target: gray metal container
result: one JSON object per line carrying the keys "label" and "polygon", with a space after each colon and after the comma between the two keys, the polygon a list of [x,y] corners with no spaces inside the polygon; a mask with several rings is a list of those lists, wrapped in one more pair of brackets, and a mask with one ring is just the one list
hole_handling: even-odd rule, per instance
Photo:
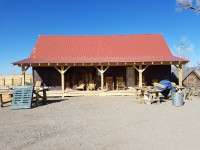
{"label": "gray metal container", "polygon": [[178,106],[183,106],[183,92],[173,92],[172,95],[172,105],[176,106],[180,107]]}

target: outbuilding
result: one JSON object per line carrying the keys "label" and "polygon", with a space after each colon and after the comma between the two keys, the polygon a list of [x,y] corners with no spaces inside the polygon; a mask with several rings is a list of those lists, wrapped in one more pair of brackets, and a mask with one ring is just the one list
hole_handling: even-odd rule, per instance
{"label": "outbuilding", "polygon": [[[200,77],[196,70],[195,69],[195,68],[190,67],[186,67],[182,69],[183,71],[183,76],[182,74],[183,79],[182,84],[187,87],[195,87],[196,85],[200,85]],[[177,83],[178,81],[178,73],[176,69],[174,69],[176,68],[172,69],[172,75],[171,80],[172,80]]]}

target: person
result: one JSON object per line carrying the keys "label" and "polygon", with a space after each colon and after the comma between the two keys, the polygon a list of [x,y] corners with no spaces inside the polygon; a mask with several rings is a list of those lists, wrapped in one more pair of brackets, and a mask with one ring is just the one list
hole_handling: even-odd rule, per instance
{"label": "person", "polygon": [[170,94],[170,90],[174,90],[175,88],[176,87],[172,86],[171,82],[167,80],[162,80],[158,83],[163,85],[165,86],[159,87],[161,86],[156,86],[157,90],[158,89],[163,91],[161,92],[165,99],[169,98],[168,97],[169,92]]}

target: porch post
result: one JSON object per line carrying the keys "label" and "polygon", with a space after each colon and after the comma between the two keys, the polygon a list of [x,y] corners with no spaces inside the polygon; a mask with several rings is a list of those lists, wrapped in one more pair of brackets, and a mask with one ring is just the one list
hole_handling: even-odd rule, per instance
{"label": "porch post", "polygon": [[143,73],[142,69],[142,65],[139,65],[139,71],[138,69],[139,73],[139,87],[142,87],[142,71]]}
{"label": "porch post", "polygon": [[69,65],[65,70],[63,65],[62,67],[61,65],[61,70],[59,70],[55,65],[54,67],[57,71],[61,73],[61,80],[62,94],[62,98],[64,98],[64,75],[66,71],[71,67]]}
{"label": "porch post", "polygon": [[101,89],[103,92],[104,79],[104,73],[109,67],[108,65],[104,70],[102,65],[101,68],[102,69],[100,69],[95,66],[96,69],[100,72],[101,76]]}
{"label": "porch post", "polygon": [[22,66],[22,86],[26,85],[25,84],[25,73],[26,69],[25,71],[25,66]]}
{"label": "porch post", "polygon": [[142,66],[142,64],[140,64],[138,69],[137,67],[133,65],[133,66],[139,73],[139,87],[142,87],[142,74],[149,66],[150,65],[146,65],[143,69]]}
{"label": "porch post", "polygon": [[62,93],[62,98],[64,98],[64,66],[61,66],[61,79]]}
{"label": "porch post", "polygon": [[30,66],[24,67],[26,66],[22,66],[22,86],[26,85],[25,84],[25,73]]}
{"label": "porch post", "polygon": [[101,76],[101,89],[103,92],[104,79],[104,75],[103,66],[101,66],[101,72],[100,70]]}
{"label": "porch post", "polygon": [[177,65],[175,64],[173,65],[177,68],[178,72],[178,82],[179,86],[182,86],[182,79],[183,81],[182,76],[182,64]]}
{"label": "porch post", "polygon": [[182,65],[181,63],[178,67],[178,71],[179,79],[179,86],[182,86]]}

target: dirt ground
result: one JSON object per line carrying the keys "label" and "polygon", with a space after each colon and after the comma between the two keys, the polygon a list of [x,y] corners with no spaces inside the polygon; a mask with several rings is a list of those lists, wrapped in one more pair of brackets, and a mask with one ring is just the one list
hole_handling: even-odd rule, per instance
{"label": "dirt ground", "polygon": [[151,105],[139,104],[134,104],[134,100],[133,96],[86,96],[84,97],[65,97],[64,99],[58,98],[52,98],[48,100],[48,104],[46,105],[31,109],[17,110],[12,110],[11,106],[0,108],[0,149],[5,150],[33,150],[37,149],[60,150],[126,150],[132,149],[137,150],[200,150],[200,98],[185,102],[184,106],[180,107],[172,106],[171,102],[164,102],[158,105],[156,104]]}

